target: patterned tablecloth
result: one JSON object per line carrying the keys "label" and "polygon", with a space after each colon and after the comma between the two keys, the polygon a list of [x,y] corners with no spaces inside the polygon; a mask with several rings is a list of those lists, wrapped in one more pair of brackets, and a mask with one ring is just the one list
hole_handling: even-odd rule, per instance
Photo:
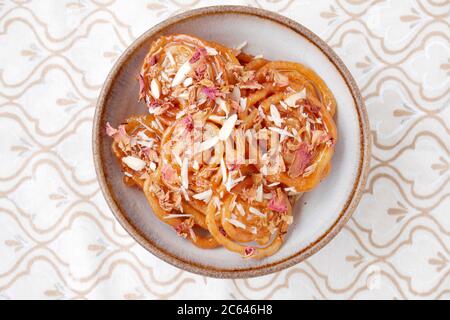
{"label": "patterned tablecloth", "polygon": [[[209,1],[195,0],[0,0],[0,298],[94,299],[98,298],[152,299],[159,298],[340,298],[347,299],[378,298],[450,298],[450,26],[449,22],[450,4],[448,0],[395,1],[371,0],[300,1],[285,0]],[[314,31],[336,50],[355,77],[365,98],[373,134],[373,158],[368,183],[358,210],[345,228],[330,244],[305,262],[280,273],[248,280],[217,280],[183,272],[159,260],[140,247],[115,221],[103,198],[96,180],[91,153],[91,127],[96,99],[106,75],[119,55],[136,37],[161,20],[188,9],[213,4],[242,4],[277,11],[303,24]]]}

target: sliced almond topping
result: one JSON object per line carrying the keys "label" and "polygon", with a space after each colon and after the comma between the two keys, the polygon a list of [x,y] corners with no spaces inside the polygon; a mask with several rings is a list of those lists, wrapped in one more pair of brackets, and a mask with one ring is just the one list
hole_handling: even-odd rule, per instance
{"label": "sliced almond topping", "polygon": [[172,82],[171,86],[173,87],[177,86],[182,83],[185,79],[187,75],[192,69],[191,64],[190,65],[189,61],[186,61],[179,69],[176,74]]}
{"label": "sliced almond topping", "polygon": [[304,89],[300,92],[298,92],[286,98],[284,101],[289,107],[295,107],[296,102],[301,99],[304,99],[306,96],[306,89]]}
{"label": "sliced almond topping", "polygon": [[189,185],[188,174],[188,168],[189,162],[188,158],[184,158],[182,163],[181,172],[181,177],[182,185],[184,189],[188,189]]}
{"label": "sliced almond topping", "polygon": [[223,99],[219,98],[216,98],[215,101],[219,106],[225,113],[228,118],[229,111],[226,103]]}
{"label": "sliced almond topping", "polygon": [[243,207],[240,203],[236,203],[236,207],[239,212],[239,213],[241,216],[245,216],[245,211]]}
{"label": "sliced almond topping", "polygon": [[193,78],[191,77],[186,78],[183,82],[183,86],[186,87],[190,87],[188,86],[192,85],[193,81]]}
{"label": "sliced almond topping", "polygon": [[219,132],[219,139],[223,141],[226,141],[231,134],[233,130],[237,120],[237,116],[236,114],[232,114],[227,120],[226,119],[222,127]]}
{"label": "sliced almond topping", "polygon": [[199,164],[197,160],[194,160],[193,165],[192,165],[194,170],[199,170]]}
{"label": "sliced almond topping", "polygon": [[218,51],[216,49],[206,46],[205,48],[208,55],[213,56],[218,54]]}
{"label": "sliced almond topping", "polygon": [[232,93],[231,91],[231,96],[232,100],[236,101],[234,102],[239,102],[241,97],[241,92],[239,87],[238,86],[234,86]]}
{"label": "sliced almond topping", "polygon": [[199,153],[202,152],[203,152],[215,146],[219,141],[219,137],[215,136],[206,140],[200,144]]}
{"label": "sliced almond topping", "polygon": [[261,202],[263,201],[263,186],[264,185],[260,184],[257,189],[256,196],[256,201]]}
{"label": "sliced almond topping", "polygon": [[155,99],[159,99],[160,97],[160,85],[157,79],[155,78],[153,78],[150,85],[151,93],[152,95]]}
{"label": "sliced almond topping", "polygon": [[247,107],[247,98],[240,98],[240,106],[243,112],[244,111],[245,111]]}
{"label": "sliced almond topping", "polygon": [[235,219],[226,219],[229,223],[237,227],[242,229],[246,229],[246,225],[239,221]]}
{"label": "sliced almond topping", "polygon": [[222,116],[212,115],[208,117],[208,119],[214,122],[219,124],[223,124],[225,119],[226,119],[226,118]]}
{"label": "sliced almond topping", "polygon": [[262,212],[257,209],[253,207],[249,207],[249,211],[256,216],[263,218],[267,217],[266,216],[266,215],[262,213]]}
{"label": "sliced almond topping", "polygon": [[127,156],[127,157],[122,158],[122,162],[128,166],[130,168],[135,171],[139,171],[145,168],[146,164],[145,161],[142,160],[136,157],[131,156]]}
{"label": "sliced almond topping", "polygon": [[[188,193],[184,187],[182,186],[180,189],[186,201],[190,201],[190,199]],[[181,209],[182,211],[182,206],[180,207]]]}
{"label": "sliced almond topping", "polygon": [[167,49],[166,54],[170,62],[171,66],[175,66],[176,64],[175,60],[170,50],[168,50]]}
{"label": "sliced almond topping", "polygon": [[272,187],[276,186],[280,184],[280,182],[275,182],[273,183],[268,185],[269,188]]}
{"label": "sliced almond topping", "polygon": [[212,194],[212,190],[210,189],[198,194],[195,194],[193,197],[193,198],[199,200],[206,202],[209,202],[211,198]]}
{"label": "sliced almond topping", "polygon": [[220,163],[220,167],[222,176],[222,180],[223,184],[225,184],[227,180],[227,171],[225,163],[223,158],[222,158]]}
{"label": "sliced almond topping", "polygon": [[156,164],[154,162],[150,162],[149,166],[152,171],[155,171],[156,169]]}
{"label": "sliced almond topping", "polygon": [[275,105],[271,104],[270,107],[271,116],[271,120],[275,123],[276,126],[281,127],[283,120],[282,120],[279,112]]}

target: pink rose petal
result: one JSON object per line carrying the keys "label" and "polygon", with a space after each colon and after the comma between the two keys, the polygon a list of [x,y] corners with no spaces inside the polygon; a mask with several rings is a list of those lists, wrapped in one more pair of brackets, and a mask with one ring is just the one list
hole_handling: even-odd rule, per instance
{"label": "pink rose petal", "polygon": [[296,178],[303,174],[305,169],[308,167],[312,158],[312,154],[311,153],[308,149],[308,145],[304,143],[302,143],[295,152],[293,161],[289,169],[288,173],[290,177],[295,178]]}

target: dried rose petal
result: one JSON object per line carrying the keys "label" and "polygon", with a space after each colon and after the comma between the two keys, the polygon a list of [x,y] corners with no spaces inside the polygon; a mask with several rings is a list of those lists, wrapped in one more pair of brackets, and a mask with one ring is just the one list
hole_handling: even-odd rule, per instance
{"label": "dried rose petal", "polygon": [[113,137],[114,135],[118,134],[119,131],[111,126],[109,122],[107,122],[106,125],[106,133],[108,136]]}
{"label": "dried rose petal", "polygon": [[164,165],[161,172],[162,172],[162,177],[164,181],[171,185],[175,183],[177,180],[177,178],[178,176],[176,171],[171,165],[167,164],[165,165]]}
{"label": "dried rose petal", "polygon": [[234,171],[239,169],[241,165],[236,163],[234,163],[230,165],[229,163],[229,169],[230,171]]}
{"label": "dried rose petal", "polygon": [[139,74],[139,79],[138,77],[139,83],[139,102],[144,96],[145,98],[146,92],[146,82],[144,76],[141,74]]}
{"label": "dried rose petal", "polygon": [[219,227],[219,230],[222,235],[226,237],[227,235],[226,231],[222,228],[224,227]]}
{"label": "dried rose petal", "polygon": [[186,128],[189,132],[193,130],[194,128],[194,124],[193,117],[191,115],[187,115],[182,121],[182,123]]}
{"label": "dried rose petal", "polygon": [[174,227],[174,229],[178,236],[185,238],[187,237],[187,234],[185,228],[184,223],[182,223],[178,224],[178,225]]}
{"label": "dried rose petal", "polygon": [[325,143],[326,143],[331,140],[334,140],[330,134],[324,132],[318,139],[317,142],[318,144]]}
{"label": "dried rose petal", "polygon": [[245,255],[243,256],[247,258],[252,256],[256,253],[256,249],[254,247],[248,246],[249,247],[245,247],[244,250]]}
{"label": "dried rose petal", "polygon": [[310,102],[307,102],[304,106],[305,110],[310,112],[311,114],[316,115],[320,112],[321,108],[320,106],[315,105]]}
{"label": "dried rose petal", "polygon": [[305,169],[307,168],[312,158],[312,154],[308,149],[308,145],[304,143],[301,143],[296,151],[295,151],[293,160],[289,169],[288,173],[290,177],[295,178],[296,178],[303,174]]}
{"label": "dried rose petal", "polygon": [[161,106],[159,101],[157,100],[150,100],[148,101],[147,102],[147,106],[149,109],[153,108],[157,108]]}
{"label": "dried rose petal", "polygon": [[128,145],[130,142],[131,138],[127,133],[125,129],[125,125],[121,125],[117,128],[119,129],[114,129],[108,122],[106,125],[106,132],[108,136],[113,137],[115,142],[117,143],[121,143],[124,145]]}
{"label": "dried rose petal", "polygon": [[156,54],[152,56],[149,62],[149,65],[152,66],[153,66],[157,63],[158,59],[158,54],[157,56]]}
{"label": "dried rose petal", "polygon": [[280,189],[277,189],[277,193],[272,193],[272,197],[268,204],[268,208],[273,211],[280,212],[286,212],[288,208],[286,201],[288,201]]}
{"label": "dried rose petal", "polygon": [[217,88],[213,87],[206,87],[202,88],[202,91],[209,99],[214,100],[216,99],[219,93],[219,90]]}
{"label": "dried rose petal", "polygon": [[207,52],[205,48],[201,47],[197,47],[193,55],[189,61],[189,63],[193,64],[199,60],[201,59],[199,58],[206,56],[207,54]]}
{"label": "dried rose petal", "polygon": [[195,72],[195,80],[199,81],[203,79],[206,71],[207,69],[207,67],[205,63],[201,63],[196,67]]}

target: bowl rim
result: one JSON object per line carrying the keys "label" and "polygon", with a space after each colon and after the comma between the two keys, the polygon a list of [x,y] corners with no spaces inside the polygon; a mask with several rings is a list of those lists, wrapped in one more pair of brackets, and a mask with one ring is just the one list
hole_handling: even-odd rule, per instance
{"label": "bowl rim", "polygon": [[[169,18],[151,28],[135,40],[124,52],[115,63],[107,77],[98,98],[93,122],[92,137],[92,148],[96,173],[105,200],[116,218],[125,230],[144,248],[162,260],[174,266],[187,271],[210,277],[235,279],[262,276],[288,268],[303,261],[318,251],[331,241],[344,226],[355,210],[362,196],[369,172],[371,149],[370,129],[368,115],[360,92],[355,80],[343,62],[333,50],[321,39],[317,35],[301,24],[279,14],[269,11],[257,8],[233,5],[221,5],[205,7],[188,11]],[[130,56],[152,36],[177,23],[200,16],[207,15],[234,14],[253,15],[263,19],[268,19],[290,29],[304,37],[324,53],[340,73],[351,93],[356,107],[360,131],[361,151],[356,178],[351,193],[337,219],[320,237],[298,252],[288,257],[275,262],[259,266],[240,269],[221,269],[189,261],[174,255],[161,248],[141,234],[129,219],[116,200],[106,178],[100,145],[103,137],[103,131],[100,126],[104,116],[107,98],[117,75]]]}

